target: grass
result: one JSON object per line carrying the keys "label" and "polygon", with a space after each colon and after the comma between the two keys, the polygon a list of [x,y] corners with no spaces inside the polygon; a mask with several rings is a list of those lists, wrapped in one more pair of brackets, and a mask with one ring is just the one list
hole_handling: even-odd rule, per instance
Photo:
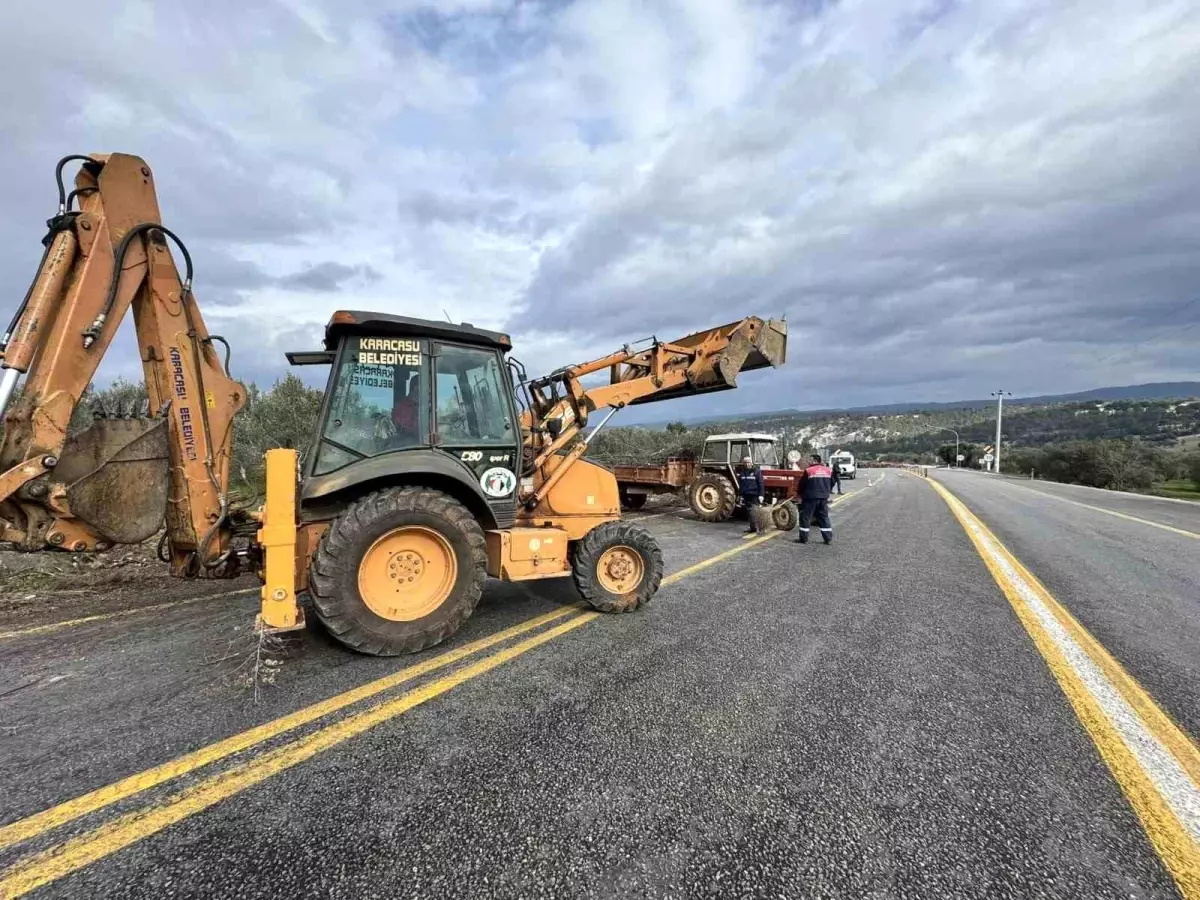
{"label": "grass", "polygon": [[1195,482],[1188,479],[1176,479],[1166,481],[1154,487],[1153,493],[1160,496],[1187,500],[1200,501],[1200,490]]}

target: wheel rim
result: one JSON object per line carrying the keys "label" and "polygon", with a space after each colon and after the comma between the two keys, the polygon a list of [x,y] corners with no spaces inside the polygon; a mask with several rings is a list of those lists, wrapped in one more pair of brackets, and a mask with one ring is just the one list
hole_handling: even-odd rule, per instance
{"label": "wheel rim", "polygon": [[641,555],[635,550],[626,546],[615,546],[607,549],[601,556],[597,565],[597,577],[602,587],[610,593],[621,595],[629,593],[636,589],[643,580],[645,568]]}
{"label": "wheel rim", "polygon": [[373,613],[387,620],[400,622],[417,620],[435,611],[450,596],[457,577],[457,559],[452,547],[445,537],[432,529],[420,526],[405,526],[384,534],[373,543],[362,559],[358,573],[358,590],[365,604]]}
{"label": "wheel rim", "polygon": [[707,511],[715,510],[719,503],[719,492],[716,487],[710,484],[704,484],[697,489],[696,496],[698,505]]}

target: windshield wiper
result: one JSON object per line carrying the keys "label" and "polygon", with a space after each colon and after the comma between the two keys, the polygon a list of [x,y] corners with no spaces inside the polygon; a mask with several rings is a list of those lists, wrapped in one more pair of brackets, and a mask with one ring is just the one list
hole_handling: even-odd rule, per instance
{"label": "windshield wiper", "polygon": [[370,458],[367,455],[327,437],[323,437],[322,441],[361,460]]}

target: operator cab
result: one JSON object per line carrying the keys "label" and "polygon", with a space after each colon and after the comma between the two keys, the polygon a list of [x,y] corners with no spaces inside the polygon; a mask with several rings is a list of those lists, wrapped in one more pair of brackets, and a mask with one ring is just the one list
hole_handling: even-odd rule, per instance
{"label": "operator cab", "polygon": [[396,472],[419,473],[428,468],[463,481],[491,505],[515,505],[520,431],[505,355],[512,347],[508,335],[463,325],[370,312],[338,311],[326,327],[324,351],[287,354],[293,365],[330,364],[331,368],[320,415],[318,437],[305,462],[306,497],[351,483]]}
{"label": "operator cab", "polygon": [[736,434],[718,434],[707,437],[705,441],[703,461],[708,464],[725,464],[731,467],[739,466],[745,457],[750,456],[756,466],[767,468],[779,468],[779,464],[774,435],[767,434],[738,433]]}

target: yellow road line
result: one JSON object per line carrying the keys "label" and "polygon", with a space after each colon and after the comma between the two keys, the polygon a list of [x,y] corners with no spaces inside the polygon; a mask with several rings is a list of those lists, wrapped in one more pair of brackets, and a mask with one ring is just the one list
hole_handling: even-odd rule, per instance
{"label": "yellow road line", "polygon": [[0,878],[0,897],[16,898],[113,853],[305,761],[322,752],[399,715],[599,617],[600,613],[587,612],[392,700],[377,705],[208,778],[160,803],[127,813],[94,830],[18,862]]}
{"label": "yellow road line", "polygon": [[1084,503],[1047,492],[1022,486],[1026,490],[1039,495],[1122,519],[1156,528],[1193,539],[1200,539],[1200,533],[1194,532],[1102,507]]}
{"label": "yellow road line", "polygon": [[48,633],[63,629],[93,622],[113,619],[137,614],[150,612],[206,600],[212,600],[256,592],[257,587],[239,590],[198,596],[146,606],[100,614],[4,632],[0,632],[0,640],[6,640],[25,636]]}
{"label": "yellow road line", "polygon": [[125,778],[0,828],[0,850],[21,842],[163,783],[227,757],[409,681],[456,662],[567,615],[581,612],[580,606],[566,606],[554,610],[366,684],[186,754],[168,762]]}
{"label": "yellow road line", "polygon": [[1197,800],[1200,796],[1200,750],[1104,648],[1094,639],[961,501],[937,481],[930,481],[957,518],[1053,674],[1138,817],[1150,841],[1173,878],[1184,900],[1200,900],[1200,824],[1197,820]]}

